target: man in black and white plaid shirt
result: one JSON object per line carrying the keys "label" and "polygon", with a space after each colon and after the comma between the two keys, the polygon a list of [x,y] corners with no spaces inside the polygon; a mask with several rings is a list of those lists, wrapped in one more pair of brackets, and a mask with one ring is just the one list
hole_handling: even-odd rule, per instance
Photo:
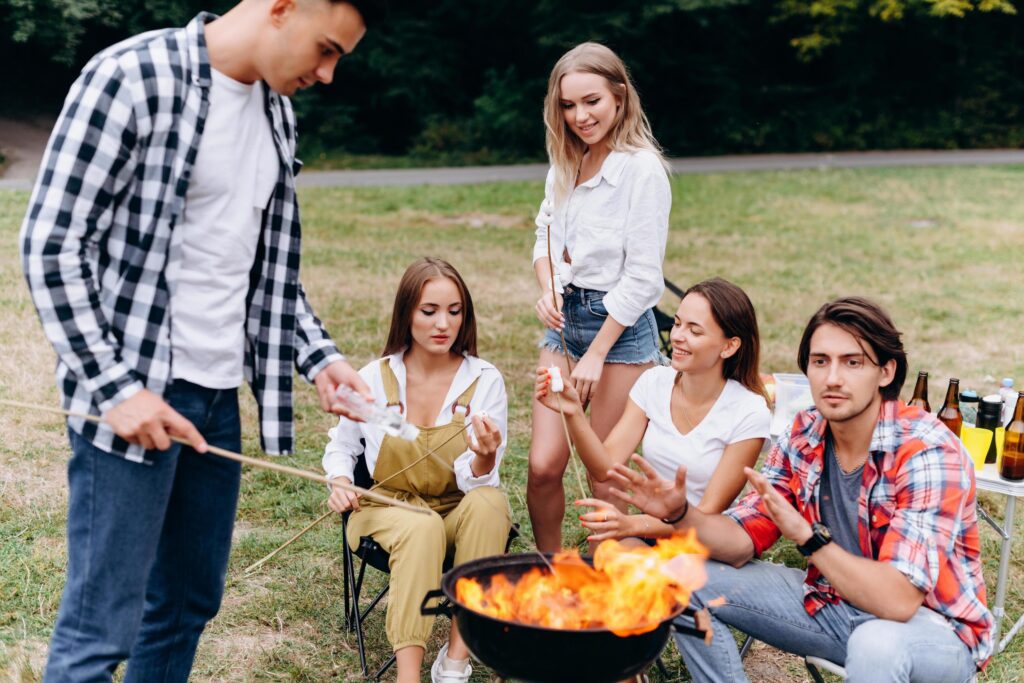
{"label": "man in black and white plaid shirt", "polygon": [[[293,449],[292,386],[294,369],[316,385],[322,408],[331,411],[334,392],[341,383],[369,393],[311,310],[299,280],[300,225],[295,189],[295,122],[288,96],[317,82],[330,83],[339,58],[355,49],[383,0],[243,0],[221,18],[201,13],[187,27],[141,34],[101,52],[88,63],[72,87],[52,135],[21,233],[24,270],[45,331],[57,353],[57,377],[65,409],[104,417],[100,424],[69,418],[70,443],[67,582],[50,649],[45,681],[108,681],[119,662],[129,658],[125,681],[186,681],[199,637],[220,606],[241,477],[237,463],[201,455],[210,443],[237,452],[241,447],[237,389],[247,379],[258,402],[262,447],[271,454]],[[174,445],[168,436],[187,438],[192,447]]]}

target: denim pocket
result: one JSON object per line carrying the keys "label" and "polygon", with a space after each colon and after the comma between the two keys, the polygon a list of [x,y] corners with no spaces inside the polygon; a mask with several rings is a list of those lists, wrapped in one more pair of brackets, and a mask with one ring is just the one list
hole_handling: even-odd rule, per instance
{"label": "denim pocket", "polygon": [[604,297],[604,293],[595,292],[593,293],[588,293],[585,300],[585,306],[588,312],[595,317],[604,318],[608,318],[608,312],[603,301]]}

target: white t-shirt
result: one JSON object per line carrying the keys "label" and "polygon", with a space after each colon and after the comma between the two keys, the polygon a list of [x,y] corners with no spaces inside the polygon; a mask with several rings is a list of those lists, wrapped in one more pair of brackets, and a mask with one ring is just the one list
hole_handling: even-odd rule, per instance
{"label": "white t-shirt", "polygon": [[729,380],[708,414],[687,434],[681,434],[671,419],[671,398],[677,372],[670,367],[654,367],[644,372],[635,383],[629,397],[647,415],[649,422],[642,443],[644,457],[662,477],[673,481],[679,464],[687,467],[687,498],[691,505],[699,504],[726,447],[733,443],[756,438],[769,438],[771,414],[763,397],[751,391],[735,380]]}
{"label": "white t-shirt", "polygon": [[171,340],[173,356],[172,376],[214,389],[229,389],[242,385],[245,341],[246,299],[264,211],[270,199],[280,171],[280,162],[264,107],[263,83],[244,84],[212,69],[209,112],[186,195],[182,217],[176,230],[182,232],[180,268],[169,274],[171,289]]}

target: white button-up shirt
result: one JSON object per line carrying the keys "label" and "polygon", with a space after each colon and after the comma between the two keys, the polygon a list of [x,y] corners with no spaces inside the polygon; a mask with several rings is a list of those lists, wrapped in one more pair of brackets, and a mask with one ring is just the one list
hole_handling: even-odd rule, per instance
{"label": "white button-up shirt", "polygon": [[[507,443],[507,395],[501,373],[492,364],[473,356],[466,356],[455,376],[437,418],[431,426],[442,426],[450,423],[453,416],[453,406],[474,380],[479,380],[469,404],[470,413],[467,419],[485,412],[500,430],[501,442],[497,450],[494,468],[478,477],[473,474],[471,466],[475,453],[468,449],[455,460],[454,465],[457,487],[465,493],[479,486],[500,487],[499,468]],[[351,482],[358,457],[364,450],[359,439],[365,439],[365,452],[368,470],[372,476],[385,434],[379,427],[341,417],[337,426],[331,429],[322,464],[328,478],[346,476]],[[385,407],[387,403],[379,360],[374,360],[358,371],[370,389],[377,405]],[[407,406],[406,388],[407,378],[403,351],[388,357],[389,364],[396,377],[399,388],[399,400]]]}
{"label": "white button-up shirt", "polygon": [[[576,188],[557,205],[554,200],[554,169],[549,170],[545,188],[545,200],[555,209],[550,227],[544,210],[538,213],[533,261],[548,257],[547,237],[550,228],[552,266],[556,273],[556,289],[570,283],[581,288],[608,292],[603,301],[610,315],[623,326],[632,326],[644,312],[656,305],[664,289],[662,265],[665,253],[671,204],[671,190],[667,174],[659,157],[650,151],[613,152],[605,159],[599,172]],[[564,263],[563,250],[568,251],[572,264]]]}

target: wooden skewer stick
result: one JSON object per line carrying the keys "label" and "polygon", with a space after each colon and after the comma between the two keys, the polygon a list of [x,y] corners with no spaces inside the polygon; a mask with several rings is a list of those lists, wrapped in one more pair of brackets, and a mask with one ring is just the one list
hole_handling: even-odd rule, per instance
{"label": "wooden skewer stick", "polygon": [[[466,431],[467,427],[463,427],[441,444],[400,470],[373,485],[369,490],[373,490],[415,466],[430,456],[441,465],[454,473],[454,467],[436,455],[436,451]],[[245,573],[249,573],[259,568],[310,530],[329,516],[330,512],[322,515],[304,528],[278,548],[246,568]]]}
{"label": "wooden skewer stick", "polygon": [[266,556],[262,558],[245,569],[243,573],[248,574],[260,568],[264,564],[293,543],[318,524],[334,513],[335,514],[333,510],[329,510],[309,524],[282,545]]}
{"label": "wooden skewer stick", "polygon": [[[288,474],[333,487],[351,491],[373,500],[421,514],[431,514],[430,510],[408,504],[357,486],[340,482],[310,471],[266,461],[232,452],[216,446],[209,445],[207,453],[262,469]],[[103,422],[101,417],[33,404],[7,400],[0,400],[1,405],[80,418],[97,423]],[[191,446],[189,440],[169,434],[171,440],[182,445]]]}

